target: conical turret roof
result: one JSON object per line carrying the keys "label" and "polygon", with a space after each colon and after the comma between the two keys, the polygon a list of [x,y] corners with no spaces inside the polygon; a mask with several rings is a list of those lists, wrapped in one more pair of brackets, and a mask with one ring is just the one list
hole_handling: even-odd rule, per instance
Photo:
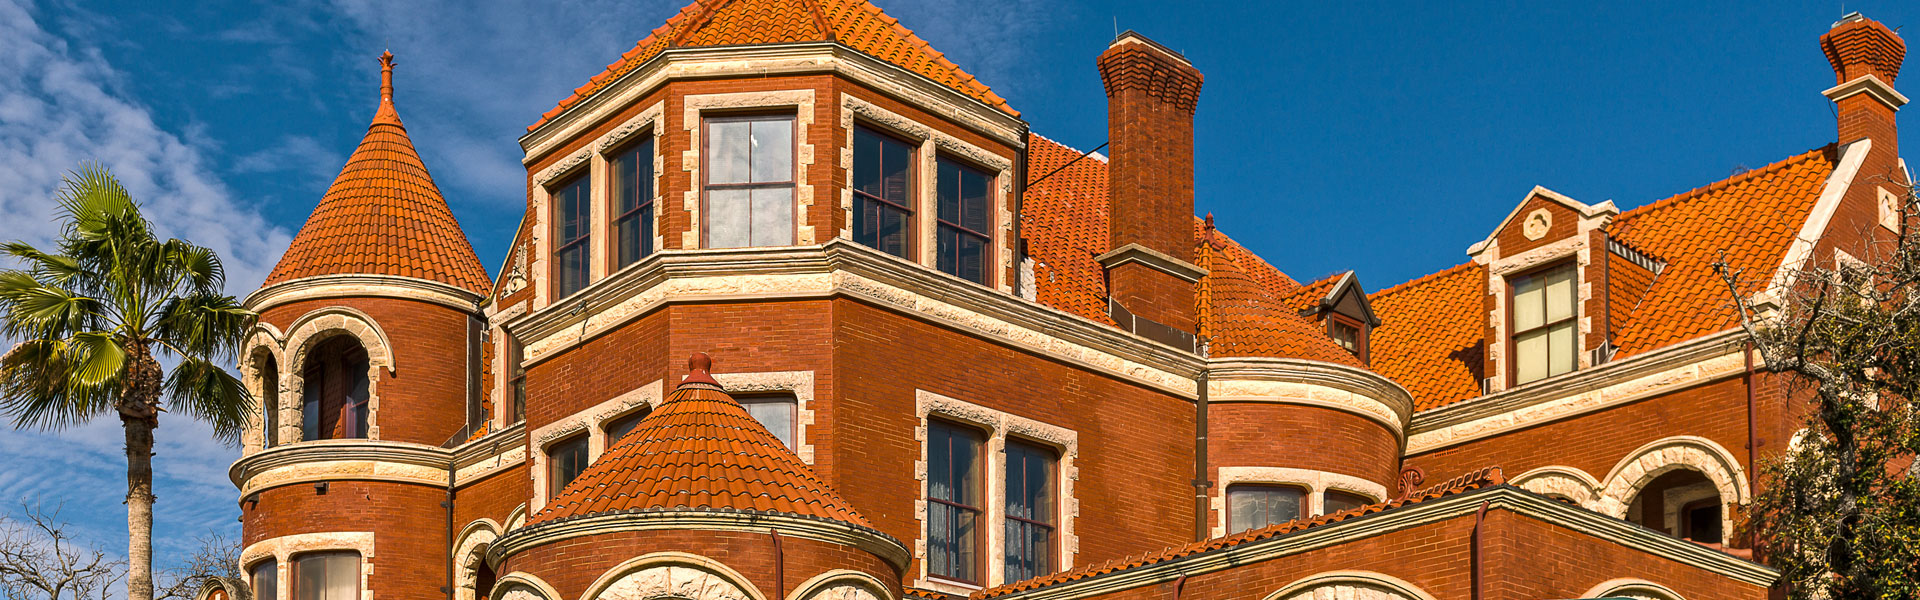
{"label": "conical turret roof", "polygon": [[760,424],[714,382],[706,371],[710,363],[703,353],[690,360],[691,373],[661,405],[564,488],[527,522],[529,526],[575,517],[622,511],[652,509],[726,509],[788,514],[830,520],[869,529],[871,525],[807,465]]}
{"label": "conical turret roof", "polygon": [[485,294],[490,289],[490,280],[451,211],[420,158],[395,110],[392,98],[392,53],[381,56],[383,82],[379,107],[366,134],[291,245],[265,281],[266,285],[307,277],[344,274],[392,275],[430,280]]}

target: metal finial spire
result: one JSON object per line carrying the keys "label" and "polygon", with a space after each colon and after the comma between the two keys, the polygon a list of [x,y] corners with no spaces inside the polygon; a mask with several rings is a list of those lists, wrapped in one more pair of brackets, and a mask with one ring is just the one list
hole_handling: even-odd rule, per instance
{"label": "metal finial spire", "polygon": [[394,64],[393,55],[390,51],[384,51],[380,58],[382,69],[381,100],[384,102],[391,102],[393,94],[392,73]]}

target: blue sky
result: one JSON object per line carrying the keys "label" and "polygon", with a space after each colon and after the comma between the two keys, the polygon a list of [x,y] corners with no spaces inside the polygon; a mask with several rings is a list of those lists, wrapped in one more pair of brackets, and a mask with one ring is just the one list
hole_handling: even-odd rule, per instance
{"label": "blue sky", "polygon": [[[1379,289],[1453,265],[1537,183],[1584,201],[1635,207],[1831,142],[1835,131],[1830,105],[1818,92],[1834,82],[1816,39],[1844,10],[1840,3],[1693,2],[1627,6],[1572,2],[1458,6],[1447,3],[1262,3],[969,1],[953,3],[881,1],[882,6],[1009,100],[1041,134],[1085,150],[1105,142],[1105,100],[1092,61],[1119,29],[1135,29],[1187,55],[1207,75],[1196,125],[1196,208],[1215,214],[1222,228],[1299,280],[1355,268],[1369,289]],[[397,104],[422,155],[490,270],[497,268],[525,198],[516,139],[532,121],[679,8],[684,0],[519,0],[472,5],[455,1],[300,0],[263,6],[233,2],[124,2],[0,0],[0,239],[43,241],[54,231],[48,198],[61,173],[84,159],[104,160],[145,202],[163,228],[220,249],[241,294],[260,282],[366,129],[377,100],[377,54],[389,47],[398,55]],[[0,430],[0,502],[31,497],[66,502],[66,515],[111,548],[123,534],[118,424],[104,423],[58,434]],[[159,433],[161,557],[204,530],[237,532],[235,498],[224,471],[237,452],[206,441],[205,427],[169,420]],[[1895,27],[1920,22],[1920,2],[1853,0],[1844,5]]]}

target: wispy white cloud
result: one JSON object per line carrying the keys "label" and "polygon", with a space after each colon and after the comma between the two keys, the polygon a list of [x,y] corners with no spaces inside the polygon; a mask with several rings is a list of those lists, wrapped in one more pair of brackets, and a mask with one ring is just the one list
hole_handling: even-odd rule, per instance
{"label": "wispy white cloud", "polygon": [[315,189],[323,189],[337,174],[345,159],[340,152],[324,145],[312,136],[302,135],[286,135],[269,147],[237,157],[227,166],[235,173],[291,173],[308,178]]}
{"label": "wispy white cloud", "polygon": [[[211,141],[194,131],[170,131],[156,123],[152,108],[122,90],[126,75],[109,63],[98,49],[47,24],[56,19],[19,0],[0,0],[0,239],[46,244],[57,234],[52,196],[63,175],[86,161],[97,161],[112,171],[140,201],[161,235],[191,239],[219,251],[229,272],[229,292],[243,293],[258,286],[288,243],[289,235],[241,202],[210,166]],[[84,426],[58,432],[5,430],[0,436],[0,502],[33,501],[59,505],[84,535],[110,550],[124,549],[125,468],[122,431],[116,419],[106,418]],[[156,459],[156,548],[162,558],[190,549],[194,535],[235,527],[236,495],[224,472],[238,452],[215,442],[207,425],[163,416]],[[86,22],[68,13],[60,22]]]}

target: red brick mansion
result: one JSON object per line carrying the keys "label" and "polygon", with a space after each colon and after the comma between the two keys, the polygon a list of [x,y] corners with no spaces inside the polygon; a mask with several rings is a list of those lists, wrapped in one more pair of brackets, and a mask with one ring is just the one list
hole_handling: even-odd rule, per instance
{"label": "red brick mansion", "polygon": [[1803,265],[1845,263],[1903,225],[1896,208],[1910,176],[1898,153],[1895,120],[1904,43],[1889,27],[1853,14],[1818,38],[1837,78],[1805,85],[1833,100],[1838,134],[1771,163],[1628,211],[1539,188],[1512,191],[1512,212],[1486,215],[1485,237],[1462,237],[1462,265],[1386,289],[1366,290],[1354,273],[1299,281],[1194,214],[1193,119],[1203,87],[1201,66],[1133,31],[1090,51],[1108,95],[1109,149],[1104,156],[1049,141],[994,92],[865,0],[701,0],[683,9],[531,125],[523,137],[527,208],[498,273],[486,273],[414,147],[395,103],[390,55],[374,122],[264,285],[245,299],[262,316],[239,367],[265,406],[231,470],[244,520],[242,567],[258,600],[985,600],[1766,598],[1779,573],[1754,560],[1743,519],[1762,463],[1798,429],[1785,380],[1756,372],[1712,263],[1721,258],[1770,285],[1755,296],[1765,302]]}

